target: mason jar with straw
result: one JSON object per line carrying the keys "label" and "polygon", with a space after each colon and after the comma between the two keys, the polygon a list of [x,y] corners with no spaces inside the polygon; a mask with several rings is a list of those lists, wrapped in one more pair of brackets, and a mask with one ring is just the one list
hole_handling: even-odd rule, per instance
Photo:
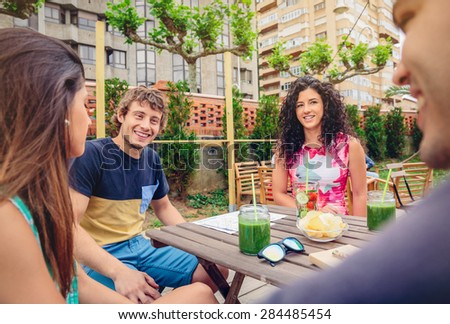
{"label": "mason jar with straw", "polygon": [[389,179],[391,174],[391,170],[389,170],[385,185],[383,191],[376,190],[376,191],[368,191],[367,212],[367,224],[369,230],[378,230],[380,229],[389,222],[394,220],[396,215],[396,204],[393,193],[387,191]]}
{"label": "mason jar with straw", "polygon": [[258,204],[256,204],[256,195],[253,174],[252,177],[252,182],[253,204],[242,205],[240,208],[238,217],[239,231],[239,248],[242,253],[250,255],[256,255],[264,247],[270,243],[270,215],[266,206]]}

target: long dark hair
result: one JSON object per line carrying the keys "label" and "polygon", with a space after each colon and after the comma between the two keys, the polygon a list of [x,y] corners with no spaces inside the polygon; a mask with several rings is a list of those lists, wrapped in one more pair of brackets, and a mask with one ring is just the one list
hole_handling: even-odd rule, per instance
{"label": "long dark hair", "polygon": [[17,195],[26,203],[31,212],[38,231],[45,259],[51,266],[53,277],[64,297],[68,294],[74,273],[73,240],[74,218],[69,193],[68,175],[69,151],[69,134],[65,123],[70,105],[73,101],[76,93],[84,86],[84,72],[82,64],[76,53],[67,45],[60,41],[43,35],[31,30],[19,28],[0,29],[0,202]]}
{"label": "long dark hair", "polygon": [[300,92],[310,88],[315,90],[320,95],[323,102],[324,110],[321,128],[321,133],[317,140],[328,148],[333,144],[330,138],[334,138],[335,135],[340,132],[345,134],[355,136],[353,130],[348,121],[343,98],[330,82],[322,82],[311,76],[303,76],[293,82],[283,103],[280,111],[278,127],[278,141],[277,145],[278,157],[284,158],[288,167],[293,162],[295,153],[301,148],[305,141],[304,128],[297,118],[296,113],[296,108],[297,102]]}

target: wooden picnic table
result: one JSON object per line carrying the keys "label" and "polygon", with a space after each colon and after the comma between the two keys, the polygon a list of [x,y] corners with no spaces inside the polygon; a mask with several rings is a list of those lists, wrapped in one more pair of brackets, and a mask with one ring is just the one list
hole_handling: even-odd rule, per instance
{"label": "wooden picnic table", "polygon": [[[340,239],[330,242],[317,242],[310,240],[302,235],[296,226],[296,209],[270,205],[268,207],[270,212],[286,215],[286,217],[274,221],[271,227],[271,242],[278,242],[284,238],[290,236],[296,237],[304,244],[306,253],[289,253],[286,258],[273,267],[267,261],[243,254],[239,250],[238,233],[230,234],[193,223],[184,223],[174,226],[168,226],[157,229],[147,230],[146,235],[152,240],[155,247],[170,245],[195,255],[216,284],[226,303],[239,303],[238,295],[245,276],[249,276],[266,283],[280,287],[321,270],[309,261],[308,254],[324,250],[336,248],[348,244],[361,248],[377,234],[368,230],[365,218],[353,216],[343,216],[344,220],[349,224],[349,229]],[[227,282],[218,269],[216,264],[221,265],[235,271],[231,286]]]}

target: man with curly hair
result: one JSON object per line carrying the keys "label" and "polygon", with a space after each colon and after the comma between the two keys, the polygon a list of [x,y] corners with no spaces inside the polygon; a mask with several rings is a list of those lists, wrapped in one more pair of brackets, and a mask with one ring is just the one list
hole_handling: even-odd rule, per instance
{"label": "man with curly hair", "polygon": [[[167,117],[167,109],[161,91],[141,86],[130,90],[123,97],[116,110],[113,120],[119,130],[119,134],[113,138],[104,138],[87,142],[85,153],[74,161],[72,168],[71,194],[76,218],[80,221],[76,237],[76,257],[83,264],[88,275],[105,285],[119,292],[135,302],[146,303],[160,297],[157,286],[177,287],[186,285],[192,282],[204,282],[214,291],[218,289],[194,256],[172,247],[154,248],[149,240],[142,235],[146,210],[151,205],[157,217],[166,225],[175,225],[185,221],[179,212],[171,203],[168,198],[169,187],[158,154],[147,146],[155,139],[159,132],[165,125]],[[226,279],[228,269],[219,267]]]}

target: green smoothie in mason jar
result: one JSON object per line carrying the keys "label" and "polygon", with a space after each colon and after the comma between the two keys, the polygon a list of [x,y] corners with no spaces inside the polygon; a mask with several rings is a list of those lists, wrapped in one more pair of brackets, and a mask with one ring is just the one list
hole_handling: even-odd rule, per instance
{"label": "green smoothie in mason jar", "polygon": [[254,205],[245,205],[241,206],[238,218],[239,230],[239,247],[241,252],[250,255],[255,255],[264,247],[270,243],[270,216],[266,207],[261,205],[256,205],[256,210]]}
{"label": "green smoothie in mason jar", "polygon": [[386,192],[383,200],[383,191],[368,191],[367,214],[367,224],[369,230],[377,230],[387,223],[392,221],[395,219],[396,211],[396,205],[395,200],[392,192]]}

